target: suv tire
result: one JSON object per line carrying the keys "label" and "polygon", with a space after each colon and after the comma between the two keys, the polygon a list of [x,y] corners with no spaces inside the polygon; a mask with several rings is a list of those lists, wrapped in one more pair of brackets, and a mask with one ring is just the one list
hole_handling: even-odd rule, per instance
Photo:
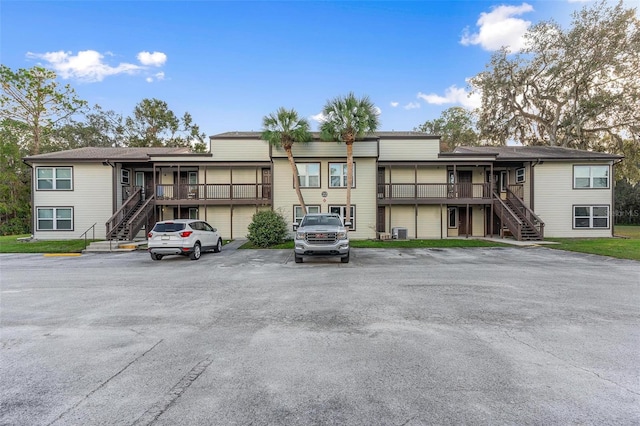
{"label": "suv tire", "polygon": [[221,252],[222,248],[222,241],[223,240],[219,239],[216,244],[216,245],[213,250],[215,254]]}
{"label": "suv tire", "polygon": [[191,260],[196,260],[200,259],[201,255],[201,247],[199,242],[196,242],[196,243],[193,248],[193,250],[190,254],[189,256]]}
{"label": "suv tire", "polygon": [[157,261],[161,260],[163,257],[163,255],[159,254],[150,253],[152,254],[150,255],[152,260]]}

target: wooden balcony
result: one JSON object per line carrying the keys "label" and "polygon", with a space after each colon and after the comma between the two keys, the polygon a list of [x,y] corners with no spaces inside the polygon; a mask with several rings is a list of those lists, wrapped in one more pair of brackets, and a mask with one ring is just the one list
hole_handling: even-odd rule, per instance
{"label": "wooden balcony", "polygon": [[257,184],[164,184],[156,185],[156,205],[180,205],[184,206],[195,205],[271,205],[271,184],[255,183]]}
{"label": "wooden balcony", "polygon": [[477,204],[486,204],[491,202],[490,183],[457,183],[453,184],[441,183],[386,183],[377,185],[378,191],[378,204],[382,205],[401,204],[447,204],[454,203]]}

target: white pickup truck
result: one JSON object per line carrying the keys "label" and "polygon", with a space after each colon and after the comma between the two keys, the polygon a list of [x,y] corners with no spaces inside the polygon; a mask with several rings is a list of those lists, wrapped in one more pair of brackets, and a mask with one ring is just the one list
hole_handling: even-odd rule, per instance
{"label": "white pickup truck", "polygon": [[305,215],[300,224],[294,223],[295,237],[294,254],[296,263],[303,263],[303,256],[340,256],[342,263],[348,263],[350,256],[350,249],[348,231],[340,216],[336,214],[321,214],[309,214]]}

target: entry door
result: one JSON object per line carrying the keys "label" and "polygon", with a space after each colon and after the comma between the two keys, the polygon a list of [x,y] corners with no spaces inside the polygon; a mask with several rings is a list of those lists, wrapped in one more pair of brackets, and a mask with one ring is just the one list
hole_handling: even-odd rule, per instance
{"label": "entry door", "polygon": [[459,225],[459,229],[458,236],[467,235],[472,235],[472,208],[467,209],[466,207],[459,207],[458,209]]}
{"label": "entry door", "polygon": [[386,224],[385,211],[385,207],[381,206],[379,206],[377,210],[377,232],[381,232],[382,233],[386,232]]}
{"label": "entry door", "polygon": [[265,199],[270,199],[271,197],[271,169],[269,168],[263,168],[262,171],[262,198]]}
{"label": "entry door", "polygon": [[459,198],[472,198],[473,193],[472,188],[472,171],[458,171]]}

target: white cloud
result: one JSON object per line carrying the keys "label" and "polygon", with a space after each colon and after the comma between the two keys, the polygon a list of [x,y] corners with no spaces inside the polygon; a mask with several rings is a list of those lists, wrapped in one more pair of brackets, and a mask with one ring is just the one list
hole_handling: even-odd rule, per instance
{"label": "white cloud", "polygon": [[77,55],[73,55],[72,52],[66,52],[62,51],[54,52],[48,52],[43,54],[28,52],[26,57],[41,59],[49,63],[55,72],[64,79],[74,78],[88,82],[97,82],[101,81],[108,76],[120,74],[133,74],[141,71],[144,67],[129,63],[121,63],[116,66],[109,65],[103,61],[105,55],[93,50],[88,50],[84,51],[79,51]]}
{"label": "white cloud", "polygon": [[420,108],[420,103],[416,102],[410,102],[410,103],[404,106],[403,108],[406,110],[416,109]]}
{"label": "white cloud", "polygon": [[517,51],[524,47],[524,35],[532,22],[515,17],[534,10],[532,6],[526,3],[519,6],[512,6],[502,5],[493,8],[491,12],[482,12],[476,24],[479,28],[477,33],[469,34],[468,27],[464,31],[460,43],[464,45],[479,45],[484,49],[490,51],[499,50],[502,46],[506,46],[512,51]]}
{"label": "white cloud", "polygon": [[481,103],[481,96],[477,93],[470,96],[468,92],[463,88],[459,88],[454,85],[446,89],[444,96],[433,94],[426,94],[419,92],[417,96],[418,98],[423,100],[429,104],[441,105],[446,104],[460,104],[465,107],[471,109],[480,107]]}
{"label": "white cloud", "polygon": [[396,107],[399,105],[399,102],[391,101],[393,102],[390,102],[391,107],[395,108]]}
{"label": "white cloud", "polygon": [[138,53],[137,58],[140,62],[142,64],[146,66],[153,66],[157,67],[161,66],[165,64],[167,60],[167,55],[161,52],[155,52],[151,53],[149,52],[143,51]]}
{"label": "white cloud", "polygon": [[322,122],[326,121],[326,117],[322,112],[318,113],[318,114],[310,116],[310,119],[314,121],[320,123],[324,123]]}
{"label": "white cloud", "polygon": [[155,81],[160,81],[164,80],[165,76],[165,73],[163,72],[158,72],[152,76],[148,76],[145,80],[149,83],[151,83]]}

